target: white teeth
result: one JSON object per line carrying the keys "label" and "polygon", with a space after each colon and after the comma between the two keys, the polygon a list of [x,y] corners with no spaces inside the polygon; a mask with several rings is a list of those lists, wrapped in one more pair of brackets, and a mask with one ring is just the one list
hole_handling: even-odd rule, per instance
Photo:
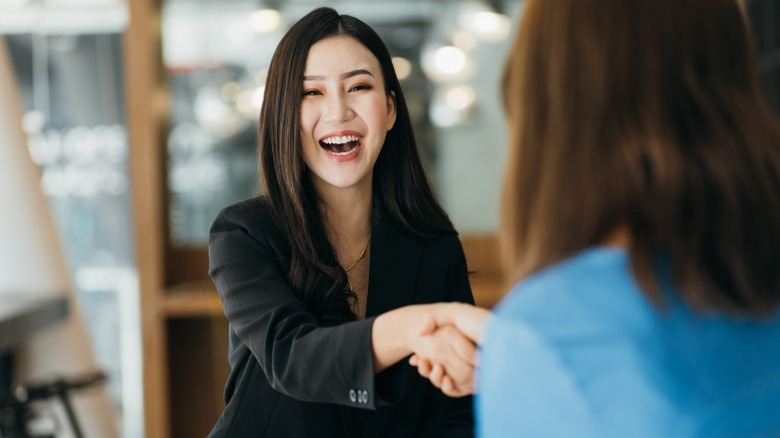
{"label": "white teeth", "polygon": [[360,137],[353,135],[347,136],[338,136],[327,138],[320,141],[326,144],[344,144],[349,142],[358,141]]}

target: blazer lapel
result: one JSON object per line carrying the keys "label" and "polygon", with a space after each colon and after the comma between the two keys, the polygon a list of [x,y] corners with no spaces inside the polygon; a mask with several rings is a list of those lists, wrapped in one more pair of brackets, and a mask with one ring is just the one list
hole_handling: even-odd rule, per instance
{"label": "blazer lapel", "polygon": [[[376,207],[372,224],[371,253],[369,272],[369,288],[367,296],[367,304],[366,317],[376,316],[399,307],[411,304],[417,279],[422,249],[421,244],[401,231],[384,212],[380,207]],[[371,411],[344,407],[340,409],[345,428],[357,430]]]}

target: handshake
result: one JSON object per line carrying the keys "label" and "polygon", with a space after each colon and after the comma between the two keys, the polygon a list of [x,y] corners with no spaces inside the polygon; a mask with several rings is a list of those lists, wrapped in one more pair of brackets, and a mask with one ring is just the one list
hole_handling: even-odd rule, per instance
{"label": "handshake", "polygon": [[475,392],[474,373],[477,360],[477,345],[482,339],[485,323],[490,314],[489,310],[462,303],[438,303],[426,305],[409,306],[423,312],[411,328],[412,336],[408,344],[413,353],[409,360],[410,365],[417,367],[419,373],[445,394],[451,397],[466,396]]}

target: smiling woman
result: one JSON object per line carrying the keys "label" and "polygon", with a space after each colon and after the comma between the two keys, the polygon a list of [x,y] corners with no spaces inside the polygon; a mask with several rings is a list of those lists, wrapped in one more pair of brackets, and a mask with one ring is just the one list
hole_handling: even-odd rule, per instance
{"label": "smiling woman", "polygon": [[304,160],[315,177],[313,183],[320,191],[329,186],[344,188],[360,185],[370,192],[372,169],[381,151],[386,132],[392,128],[396,119],[394,94],[386,92],[378,60],[368,49],[350,36],[337,36],[318,41],[310,49],[303,79],[303,98],[301,106],[301,132]]}
{"label": "smiling woman", "polygon": [[421,377],[403,359],[413,353],[429,359],[450,377],[442,388],[450,396],[471,394],[475,349],[473,343],[451,327],[423,336],[427,316],[451,308],[443,301],[473,302],[463,250],[449,219],[433,195],[419,157],[406,104],[387,49],[374,31],[360,20],[322,7],[305,16],[286,33],[276,50],[269,69],[258,133],[262,195],[225,208],[212,225],[209,243],[210,270],[230,326],[230,373],[225,392],[226,408],[210,436],[369,437],[433,436],[466,437],[473,436],[470,398],[450,398]]}

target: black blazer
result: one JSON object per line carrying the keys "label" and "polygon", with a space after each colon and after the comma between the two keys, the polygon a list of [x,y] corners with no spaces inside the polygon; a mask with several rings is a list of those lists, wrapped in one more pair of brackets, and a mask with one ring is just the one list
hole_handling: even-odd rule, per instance
{"label": "black blazer", "polygon": [[226,408],[209,436],[216,437],[467,437],[473,437],[471,397],[453,399],[444,395],[404,360],[377,375],[374,370],[371,342],[371,327],[376,315],[408,304],[447,301],[473,302],[463,250],[456,234],[447,234],[428,239],[416,239],[406,234],[378,207],[372,220],[371,261],[366,319],[324,327],[289,287],[290,246],[270,217],[264,198],[254,198],[225,208],[212,225],[209,242],[210,274],[218,290],[230,327],[230,375],[225,388]]}

